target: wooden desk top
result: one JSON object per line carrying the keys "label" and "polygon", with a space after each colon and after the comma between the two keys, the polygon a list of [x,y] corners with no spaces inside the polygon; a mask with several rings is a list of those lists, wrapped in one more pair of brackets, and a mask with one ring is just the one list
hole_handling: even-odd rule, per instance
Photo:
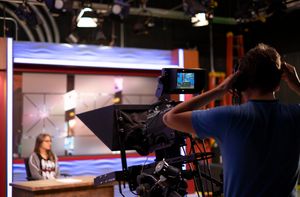
{"label": "wooden desk top", "polygon": [[[93,187],[94,185],[94,176],[77,176],[79,177],[74,177],[62,178],[50,180],[37,180],[35,181],[17,182],[9,184],[14,188],[17,188],[30,191],[41,191],[46,190],[61,189],[79,187],[88,187],[86,186]],[[106,187],[114,185],[112,184],[104,184],[106,185],[96,186],[99,187]]]}

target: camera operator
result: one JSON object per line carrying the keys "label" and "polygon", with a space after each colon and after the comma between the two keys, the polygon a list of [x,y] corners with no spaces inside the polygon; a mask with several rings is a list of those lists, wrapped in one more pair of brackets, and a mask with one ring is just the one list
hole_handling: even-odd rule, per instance
{"label": "camera operator", "polygon": [[[282,79],[287,83],[289,88],[295,92],[300,96],[300,81],[297,75],[296,69],[292,66],[282,61],[278,52],[273,48],[264,44],[259,44],[248,52],[241,60],[238,71],[230,75],[219,85],[215,88],[193,98],[176,106],[164,115],[163,119],[165,124],[170,128],[191,133],[195,133],[201,138],[214,137],[219,143],[223,160],[224,178],[224,197],[237,197],[278,196],[283,197],[292,196],[296,196],[296,186],[299,174],[300,140],[300,104],[282,104],[275,98],[274,93],[279,90],[280,79]],[[223,96],[226,92],[231,92],[237,89],[242,93],[244,103],[240,105],[218,107],[206,110],[200,110],[201,107],[218,98]]]}

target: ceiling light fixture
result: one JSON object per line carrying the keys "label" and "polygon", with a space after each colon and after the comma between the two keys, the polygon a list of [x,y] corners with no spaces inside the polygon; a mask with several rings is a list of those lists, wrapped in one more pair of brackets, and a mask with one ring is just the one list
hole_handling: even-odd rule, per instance
{"label": "ceiling light fixture", "polygon": [[191,16],[191,23],[192,23],[194,27],[206,26],[210,23],[209,22],[206,17],[206,13],[205,13],[201,12],[203,13],[199,13],[195,14],[192,18]]}
{"label": "ceiling light fixture", "polygon": [[50,9],[52,9],[56,11],[68,12],[72,12],[73,10],[73,0],[55,0],[53,4],[53,0],[46,0],[45,2]]}
{"label": "ceiling light fixture", "polygon": [[78,16],[76,22],[77,20],[77,27],[84,28],[94,28],[98,26],[97,21],[98,23],[98,14],[91,8],[86,7],[81,10]]}
{"label": "ceiling light fixture", "polygon": [[114,0],[114,2],[111,9],[111,13],[113,16],[114,17],[120,20],[123,20],[127,15],[128,17],[129,13],[130,8],[129,4],[125,2],[122,0]]}

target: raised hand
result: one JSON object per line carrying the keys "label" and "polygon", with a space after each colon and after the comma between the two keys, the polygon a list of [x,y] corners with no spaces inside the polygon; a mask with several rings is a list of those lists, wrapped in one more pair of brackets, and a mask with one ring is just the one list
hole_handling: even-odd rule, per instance
{"label": "raised hand", "polygon": [[287,84],[291,90],[295,92],[299,95],[300,95],[300,80],[299,78],[295,67],[285,62],[283,62],[282,65],[283,75],[282,73],[282,78]]}

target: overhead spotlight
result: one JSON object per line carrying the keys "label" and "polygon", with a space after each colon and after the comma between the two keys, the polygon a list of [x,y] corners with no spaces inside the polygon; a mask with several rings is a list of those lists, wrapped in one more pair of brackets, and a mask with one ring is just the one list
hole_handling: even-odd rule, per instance
{"label": "overhead spotlight", "polygon": [[55,0],[54,7],[57,9],[62,9],[64,5],[64,1],[62,0]]}
{"label": "overhead spotlight", "polygon": [[113,18],[117,19],[122,20],[127,16],[129,15],[129,12],[130,8],[129,4],[125,2],[122,0],[114,0],[114,2],[111,9],[111,14]]}
{"label": "overhead spotlight", "polygon": [[[54,7],[56,10],[60,10],[64,12],[68,11],[72,11],[73,9],[73,1],[71,0],[55,0],[54,3]],[[47,1],[46,2],[47,4]]]}
{"label": "overhead spotlight", "polygon": [[191,22],[195,28],[196,27],[205,26],[209,24],[208,19],[207,21],[206,14],[204,13],[199,13],[195,14],[192,18],[191,16]]}
{"label": "overhead spotlight", "polygon": [[98,15],[93,9],[86,7],[87,8],[83,8],[79,14],[76,21],[77,21],[77,27],[84,28],[94,28],[98,26]]}

